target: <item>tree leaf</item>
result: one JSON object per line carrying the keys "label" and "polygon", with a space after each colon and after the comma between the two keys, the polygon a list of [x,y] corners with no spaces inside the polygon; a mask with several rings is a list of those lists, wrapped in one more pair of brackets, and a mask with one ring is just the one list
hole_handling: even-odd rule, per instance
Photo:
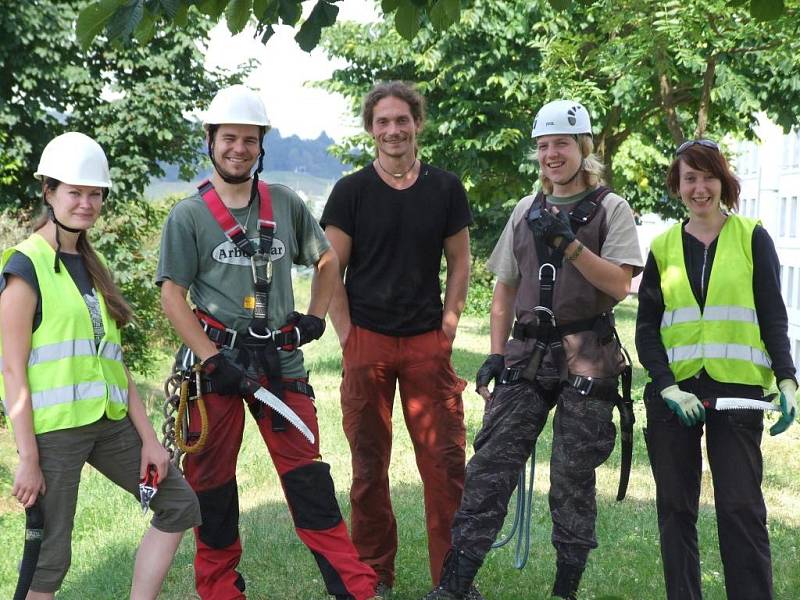
{"label": "tree leaf", "polygon": [[279,0],[279,14],[282,22],[287,25],[294,26],[300,18],[302,14],[302,6],[300,0]]}
{"label": "tree leaf", "polygon": [[144,45],[150,42],[154,36],[157,18],[155,14],[145,11],[145,13],[134,33],[135,38],[139,43]]}
{"label": "tree leaf", "polygon": [[429,17],[434,28],[438,30],[444,30],[451,24],[446,8],[442,0],[435,0],[435,2],[429,11]]}
{"label": "tree leaf", "polygon": [[420,10],[408,0],[404,0],[399,6],[395,15],[395,27],[398,33],[404,38],[410,41],[414,38],[420,27]]}
{"label": "tree leaf", "polygon": [[381,7],[382,11],[386,16],[398,8],[402,0],[381,0]]}
{"label": "tree leaf", "polygon": [[226,20],[229,31],[234,35],[240,33],[246,26],[251,16],[252,4],[252,0],[230,0],[226,9]]}
{"label": "tree leaf", "polygon": [[272,24],[271,24],[266,27],[261,38],[261,43],[265,45],[274,34],[275,30]]}
{"label": "tree leaf", "polygon": [[201,12],[215,19],[219,18],[225,10],[228,4],[228,0],[202,0],[197,6]]}
{"label": "tree leaf", "polygon": [[116,10],[124,0],[100,0],[89,5],[81,11],[78,17],[76,27],[76,36],[82,48],[87,49],[93,40],[103,29]]}
{"label": "tree leaf", "polygon": [[175,26],[181,29],[185,28],[188,23],[188,5],[181,3],[176,14],[174,18],[174,22]]}
{"label": "tree leaf", "polygon": [[263,15],[266,11],[268,6],[268,0],[253,0],[253,7],[252,11],[254,15],[257,19],[261,19]]}
{"label": "tree leaf", "polygon": [[324,0],[318,0],[311,12],[308,18],[303,24],[295,37],[298,44],[304,51],[309,52],[315,48],[319,42],[322,29],[335,23],[339,10],[338,6]]}
{"label": "tree leaf", "polygon": [[549,3],[555,11],[564,11],[570,8],[571,4],[572,4],[572,0],[548,0]]}
{"label": "tree leaf", "polygon": [[438,0],[444,5],[449,19],[451,24],[456,23],[460,20],[461,8],[461,4],[460,0]]}
{"label": "tree leaf", "polygon": [[125,4],[117,8],[115,12],[108,21],[107,26],[107,34],[110,39],[120,38],[127,41],[131,36],[133,32],[138,26],[144,15],[144,11],[143,0],[129,0]]}
{"label": "tree leaf", "polygon": [[783,13],[785,9],[784,0],[750,0],[750,12],[753,17],[762,21],[767,21],[779,18]]}
{"label": "tree leaf", "polygon": [[171,20],[175,20],[181,7],[186,5],[180,0],[158,0],[163,10],[165,15]]}

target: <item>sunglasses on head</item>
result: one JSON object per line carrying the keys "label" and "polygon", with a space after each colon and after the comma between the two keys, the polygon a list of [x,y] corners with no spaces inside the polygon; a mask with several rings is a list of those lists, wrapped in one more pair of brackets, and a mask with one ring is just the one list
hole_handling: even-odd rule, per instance
{"label": "sunglasses on head", "polygon": [[719,148],[718,144],[714,141],[709,139],[699,139],[697,140],[689,140],[681,144],[677,149],[675,153],[676,158],[678,156],[689,148],[698,145],[706,147],[719,152]]}

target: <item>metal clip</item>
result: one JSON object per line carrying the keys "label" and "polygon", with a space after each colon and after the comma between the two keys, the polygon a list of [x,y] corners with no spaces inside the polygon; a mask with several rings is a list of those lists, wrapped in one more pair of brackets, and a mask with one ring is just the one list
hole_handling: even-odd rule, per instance
{"label": "metal clip", "polygon": [[254,284],[259,283],[258,269],[261,267],[266,267],[266,281],[270,283],[272,276],[272,262],[268,255],[258,253],[250,256],[251,271]]}

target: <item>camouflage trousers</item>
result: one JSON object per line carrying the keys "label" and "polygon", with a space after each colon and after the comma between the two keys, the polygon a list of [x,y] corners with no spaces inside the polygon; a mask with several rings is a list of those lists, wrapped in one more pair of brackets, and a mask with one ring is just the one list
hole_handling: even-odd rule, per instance
{"label": "camouflage trousers", "polygon": [[528,459],[555,402],[556,408],[553,423],[553,440],[550,464],[550,482],[549,503],[553,525],[552,542],[557,552],[557,561],[583,567],[590,549],[598,547],[595,535],[596,509],[595,469],[607,459],[614,447],[616,432],[612,419],[613,404],[609,400],[580,395],[572,386],[547,392],[538,385],[522,382],[497,387],[493,398],[487,406],[482,426],[474,441],[475,453],[467,465],[465,485],[461,505],[454,518],[452,529],[453,546],[467,551],[481,562],[489,550],[505,520],[511,495],[516,487],[520,470]]}

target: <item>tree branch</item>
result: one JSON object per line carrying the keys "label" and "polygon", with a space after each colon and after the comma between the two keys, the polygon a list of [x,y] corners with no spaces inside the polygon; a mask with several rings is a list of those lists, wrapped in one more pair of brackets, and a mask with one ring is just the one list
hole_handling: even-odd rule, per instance
{"label": "tree branch", "polygon": [[703,85],[695,133],[695,139],[699,139],[704,136],[707,128],[711,99],[711,91],[714,85],[716,62],[716,55],[713,55],[707,59],[706,68],[703,79]]}
{"label": "tree branch", "polygon": [[666,115],[667,123],[668,128],[675,144],[681,144],[684,140],[683,132],[675,106],[673,103],[673,91],[671,83],[666,72],[662,71],[658,73],[659,83],[659,89],[662,106]]}

